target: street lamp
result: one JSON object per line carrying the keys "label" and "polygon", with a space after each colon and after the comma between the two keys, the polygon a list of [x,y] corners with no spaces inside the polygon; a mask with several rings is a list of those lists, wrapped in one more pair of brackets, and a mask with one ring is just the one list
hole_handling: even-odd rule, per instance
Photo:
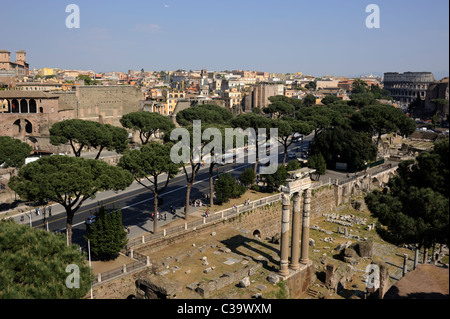
{"label": "street lamp", "polygon": [[[91,262],[90,244],[90,240],[88,238],[88,255],[89,263],[90,271],[92,271]],[[91,285],[90,293],[91,295],[91,299],[93,299],[93,295],[92,284]]]}

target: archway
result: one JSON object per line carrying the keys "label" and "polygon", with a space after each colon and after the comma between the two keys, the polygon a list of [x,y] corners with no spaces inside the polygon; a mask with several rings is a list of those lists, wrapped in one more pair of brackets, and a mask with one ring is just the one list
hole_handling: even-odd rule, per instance
{"label": "archway", "polygon": [[37,108],[36,101],[33,99],[32,98],[29,102],[29,113],[37,113]]}
{"label": "archway", "polygon": [[33,127],[31,122],[25,119],[25,132],[29,134],[32,134],[33,130]]}
{"label": "archway", "polygon": [[11,113],[11,104],[10,100],[5,99],[2,101],[0,101],[1,102],[1,106],[3,110],[4,113]]}
{"label": "archway", "polygon": [[23,99],[20,102],[20,113],[28,113],[28,104],[27,100]]}
{"label": "archway", "polygon": [[16,134],[14,135],[20,134],[22,129],[21,127],[21,123],[20,119],[17,119],[13,124],[13,134]]}
{"label": "archway", "polygon": [[19,113],[19,103],[17,99],[13,99],[12,101],[12,105],[11,112],[14,113]]}
{"label": "archway", "polygon": [[253,236],[258,238],[261,239],[261,232],[257,229],[253,231]]}
{"label": "archway", "polygon": [[375,177],[372,179],[372,184],[376,187],[381,187],[381,184],[379,180]]}

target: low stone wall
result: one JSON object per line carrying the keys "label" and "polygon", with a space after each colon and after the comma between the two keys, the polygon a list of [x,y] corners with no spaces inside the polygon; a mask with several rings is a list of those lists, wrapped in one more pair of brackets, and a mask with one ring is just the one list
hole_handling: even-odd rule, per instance
{"label": "low stone wall", "polygon": [[238,217],[232,220],[232,225],[239,228],[247,230],[250,236],[254,235],[262,239],[270,238],[281,232],[280,231],[281,219],[281,201],[267,206],[254,209],[253,211],[244,212]]}
{"label": "low stone wall", "polygon": [[194,290],[201,296],[205,298],[209,298],[210,294],[227,286],[238,282],[244,278],[249,277],[253,275],[262,267],[262,263],[257,263],[253,266],[247,265],[241,269],[239,269],[233,272],[228,272],[217,278],[208,282],[204,281],[190,288]]}
{"label": "low stone wall", "polygon": [[[257,236],[263,240],[274,237],[280,233],[281,227],[281,213],[282,203],[281,201],[242,213],[238,216],[203,225],[193,230],[187,231],[144,244],[135,250],[138,252],[153,252],[197,236],[201,233],[217,231],[224,227],[232,226],[246,232],[250,236]],[[325,213],[329,213],[343,203],[350,203],[352,196],[360,196],[369,191],[384,184],[395,172],[395,168],[372,176],[362,176],[339,185],[326,185],[313,189],[311,203],[311,223]],[[98,298],[122,299],[134,294],[136,290],[135,283],[140,271],[135,274],[124,276],[95,288]],[[220,289],[229,283],[235,282],[247,276],[251,271],[252,267],[242,268],[242,273],[230,274],[225,274],[213,281],[201,283],[193,289],[206,299],[212,291]],[[303,298],[314,275],[314,268],[312,264],[288,280],[287,284],[292,298]],[[301,203],[303,211],[303,198]]]}
{"label": "low stone wall", "polygon": [[[93,295],[94,299],[125,299],[132,295],[136,295],[136,281],[138,277],[138,273],[132,273],[134,274],[124,275],[119,278],[98,285],[93,287]],[[85,297],[85,299],[90,299],[90,291]]]}
{"label": "low stone wall", "polygon": [[[310,217],[312,221],[322,216],[323,213],[327,213],[333,210],[337,207],[336,193],[339,186],[333,185],[325,185],[317,189],[312,190],[311,204],[311,213]],[[303,205],[303,198],[302,203]]]}

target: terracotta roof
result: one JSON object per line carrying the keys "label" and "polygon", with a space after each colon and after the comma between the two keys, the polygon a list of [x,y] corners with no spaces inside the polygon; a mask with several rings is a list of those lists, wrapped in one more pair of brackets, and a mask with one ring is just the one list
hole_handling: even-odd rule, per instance
{"label": "terracotta roof", "polygon": [[0,91],[0,99],[9,98],[60,98],[56,95],[50,94],[40,91],[33,91],[13,90],[3,90],[5,91]]}

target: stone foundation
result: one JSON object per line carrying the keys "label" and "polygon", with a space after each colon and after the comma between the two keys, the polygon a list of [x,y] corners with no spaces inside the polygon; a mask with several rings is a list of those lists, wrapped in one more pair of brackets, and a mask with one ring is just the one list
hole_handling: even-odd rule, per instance
{"label": "stone foundation", "polygon": [[301,265],[299,270],[295,271],[290,270],[290,274],[284,279],[286,280],[290,298],[297,299],[302,299],[306,296],[308,288],[315,279],[314,271],[314,267],[312,263],[308,265]]}

